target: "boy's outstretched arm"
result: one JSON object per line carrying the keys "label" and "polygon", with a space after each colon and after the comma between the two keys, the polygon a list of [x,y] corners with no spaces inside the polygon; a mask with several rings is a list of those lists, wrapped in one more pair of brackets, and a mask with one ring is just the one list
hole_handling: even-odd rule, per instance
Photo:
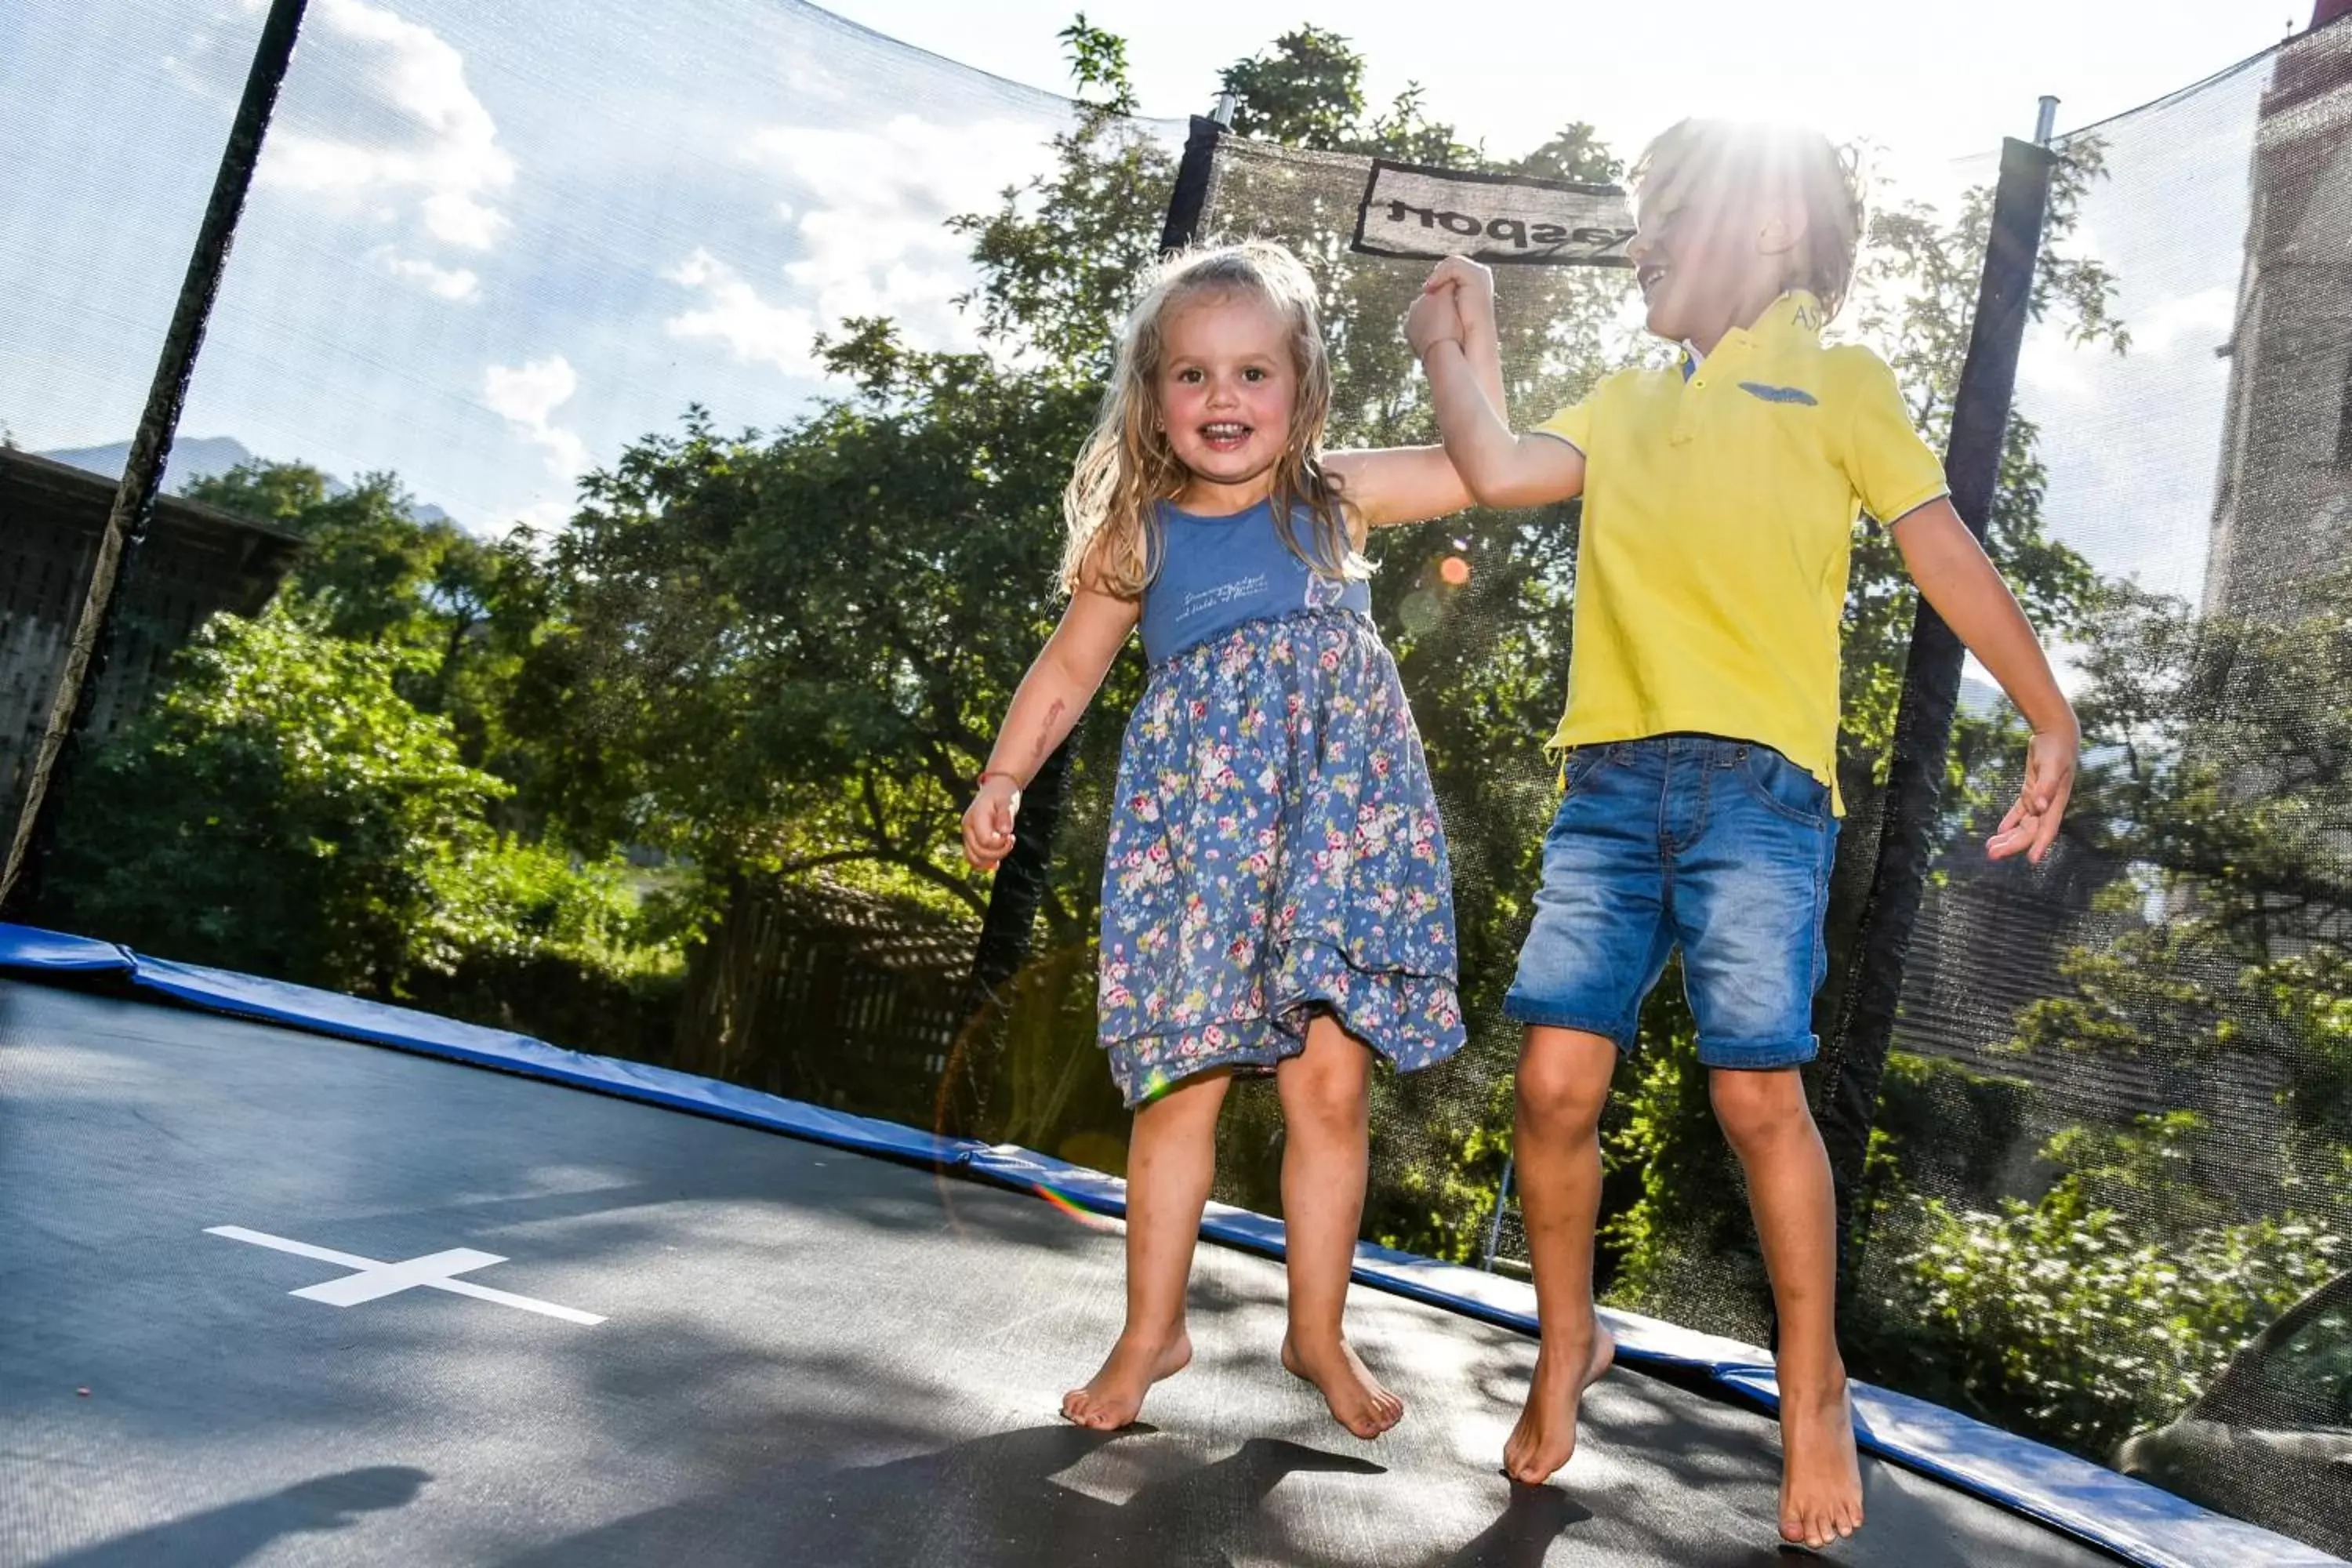
{"label": "boy's outstretched arm", "polygon": [[[1446,452],[1473,496],[1483,504],[1500,507],[1528,506],[1571,498],[1582,492],[1585,456],[1570,444],[1545,435],[1516,436],[1508,426],[1494,312],[1492,271],[1464,258],[1449,258],[1435,269],[1408,321],[1408,337],[1431,382],[1434,406]],[[1451,313],[1435,307],[1450,293],[1455,307]]]}
{"label": "boy's outstretched arm", "polygon": [[[1442,446],[1345,450],[1326,455],[1326,468],[1339,479],[1349,503],[1368,528],[1418,522],[1465,510],[1476,500]],[[1415,313],[1442,312],[1449,333],[1459,337],[1471,361],[1493,366],[1488,394],[1499,405],[1503,392],[1492,311],[1480,321],[1453,314],[1453,294],[1449,290],[1442,300],[1431,300],[1426,293],[1415,301]],[[1415,324],[1408,318],[1409,339]]]}
{"label": "boy's outstretched arm", "polygon": [[1990,857],[2000,859],[2023,851],[2031,862],[2040,864],[2056,837],[2074,782],[2081,733],[2073,710],[2055,679],[2043,649],[2011,592],[1947,499],[1937,499],[1908,513],[1893,525],[1894,537],[1922,595],[2007,692],[2032,728],[2026,773],[2019,796],[1987,845]]}

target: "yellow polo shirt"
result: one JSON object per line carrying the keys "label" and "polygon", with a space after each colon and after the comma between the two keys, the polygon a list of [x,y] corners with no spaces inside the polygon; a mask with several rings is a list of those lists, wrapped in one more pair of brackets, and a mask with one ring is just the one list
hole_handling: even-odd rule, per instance
{"label": "yellow polo shirt", "polygon": [[1687,731],[1760,742],[1779,751],[1835,791],[1842,620],[1853,524],[1864,512],[1889,524],[1948,492],[1940,462],[1914,429],[1888,365],[1863,346],[1822,344],[1820,306],[1811,294],[1785,294],[1749,329],[1731,331],[1705,359],[1675,369],[1622,371],[1537,428],[1577,447],[1587,457],[1569,701],[1551,744],[1567,748]]}

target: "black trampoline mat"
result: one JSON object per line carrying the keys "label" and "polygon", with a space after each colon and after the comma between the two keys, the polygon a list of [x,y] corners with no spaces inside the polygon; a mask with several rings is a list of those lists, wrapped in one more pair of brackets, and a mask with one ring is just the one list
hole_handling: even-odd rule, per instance
{"label": "black trampoline mat", "polygon": [[[1196,1363],[1146,1405],[1147,1427],[1100,1436],[1059,1421],[1059,1394],[1089,1373],[1117,1331],[1122,1299],[1120,1241],[1032,1198],[709,1120],[413,1056],[175,1009],[0,981],[0,1561],[9,1564],[1085,1564],[1451,1565],[1794,1563],[1775,1547],[1778,1441],[1766,1417],[1622,1370],[1592,1392],[1579,1456],[1553,1487],[1513,1489],[1496,1468],[1536,1346],[1513,1333],[1359,1288],[1349,1327],[1366,1358],[1409,1402],[1405,1423],[1370,1445],[1334,1426],[1313,1391],[1279,1372],[1283,1275],[1274,1261],[1204,1245],[1192,1289]],[[1829,1559],[1916,1567],[2105,1563],[2112,1558],[1898,1468],[1865,1460],[1869,1527]],[[506,1261],[439,1258],[392,1276],[205,1233],[226,1226],[384,1266],[468,1248]],[[289,1294],[358,1273],[383,1293],[345,1307]],[[435,1274],[540,1303],[538,1309],[414,1284]]]}

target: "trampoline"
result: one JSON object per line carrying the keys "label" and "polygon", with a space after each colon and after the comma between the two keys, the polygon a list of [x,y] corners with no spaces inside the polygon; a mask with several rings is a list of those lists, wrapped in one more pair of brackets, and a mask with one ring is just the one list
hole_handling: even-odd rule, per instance
{"label": "trampoline", "polygon": [[[1350,1439],[1273,1360],[1283,1325],[1280,1264],[1235,1247],[1203,1247],[1193,1289],[1197,1363],[1155,1394],[1143,1426],[1106,1436],[1064,1425],[1055,1407],[1118,1326],[1121,1247],[1108,1222],[1034,1197],[855,1150],[861,1124],[802,1107],[819,1142],[449,1060],[90,989],[110,967],[149,987],[281,1016],[303,994],[346,1010],[327,1026],[362,1035],[399,1017],[449,1032],[422,1048],[465,1057],[491,1033],[315,993],[144,961],[99,943],[25,942],[12,956],[86,974],[73,988],[0,979],[0,1562],[31,1564],[314,1563],[992,1564],[1759,1564],[1775,1562],[1776,1434],[1768,1415],[1695,1376],[1614,1374],[1595,1391],[1579,1458],[1553,1486],[1514,1489],[1494,1462],[1535,1356],[1532,1339],[1468,1313],[1360,1287],[1351,1326],[1369,1360],[1409,1395],[1408,1421],[1376,1444]],[[1867,1531],[1827,1555],[1853,1563],[2069,1565],[2118,1559],[1966,1490],[1870,1458]],[[2116,1479],[2177,1541],[2236,1545],[2270,1562],[2329,1560]],[[683,1078],[608,1062],[623,1092],[677,1100]],[[582,1074],[598,1064],[543,1047],[507,1065]],[[709,1084],[741,1114],[760,1096]]]}

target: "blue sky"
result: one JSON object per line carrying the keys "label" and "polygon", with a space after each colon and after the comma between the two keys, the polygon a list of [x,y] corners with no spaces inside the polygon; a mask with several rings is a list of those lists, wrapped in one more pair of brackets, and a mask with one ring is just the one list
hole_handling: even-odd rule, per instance
{"label": "blue sky", "polygon": [[[809,340],[845,313],[890,313],[929,346],[970,341],[950,298],[970,281],[961,243],[940,222],[1039,168],[1067,109],[1058,95],[1066,0],[840,0],[843,18],[785,0],[483,5],[466,0],[314,0],[182,426],[346,475],[387,467],[472,527],[558,521],[579,474],[699,400],[727,425],[774,426],[819,391]],[[1629,148],[1685,110],[1792,114],[1877,142],[1903,188],[1935,194],[1990,174],[1981,153],[2030,125],[2037,92],[2063,94],[2063,127],[2127,109],[2273,43],[2308,5],[1976,0],[1961,34],[1949,10],[1830,0],[1787,10],[1696,0],[1672,7],[1457,7],[1434,23],[1428,8],[1355,0],[1337,24],[1368,53],[1376,98],[1420,75],[1433,110],[1506,153],[1582,117]],[[36,449],[117,441],[131,428],[260,16],[258,0],[98,0],[0,8],[0,136],[14,167],[0,191],[0,425]],[[2114,262],[2141,347],[2113,363],[2041,333],[2027,353],[2020,400],[2051,429],[2052,514],[2105,565],[2177,590],[2195,586],[2226,365],[2210,352],[2227,334],[2255,72],[2133,126],[2116,183],[2093,200],[2084,242]],[[1258,9],[1245,28],[1201,26],[1201,8],[1112,3],[1089,16],[1129,37],[1141,105],[1172,141],[1211,95],[1218,68],[1315,14]],[[2162,227],[2168,188],[2197,191],[2198,236]]]}
{"label": "blue sky", "polygon": [[[1068,110],[1061,98],[927,59],[807,6],[761,1],[673,8],[674,26],[629,4],[546,6],[550,26],[516,27],[514,8],[446,0],[313,0],[181,426],[344,474],[390,467],[426,499],[477,527],[560,517],[578,473],[700,400],[729,425],[773,426],[818,390],[810,340],[845,314],[891,313],[926,345],[968,342],[970,329],[950,300],[971,282],[962,241],[941,222],[1040,168]],[[0,138],[24,157],[0,203],[0,415],[20,445],[38,449],[118,440],[131,428],[260,18],[246,0],[107,4],[75,12],[51,6],[0,23]]]}

